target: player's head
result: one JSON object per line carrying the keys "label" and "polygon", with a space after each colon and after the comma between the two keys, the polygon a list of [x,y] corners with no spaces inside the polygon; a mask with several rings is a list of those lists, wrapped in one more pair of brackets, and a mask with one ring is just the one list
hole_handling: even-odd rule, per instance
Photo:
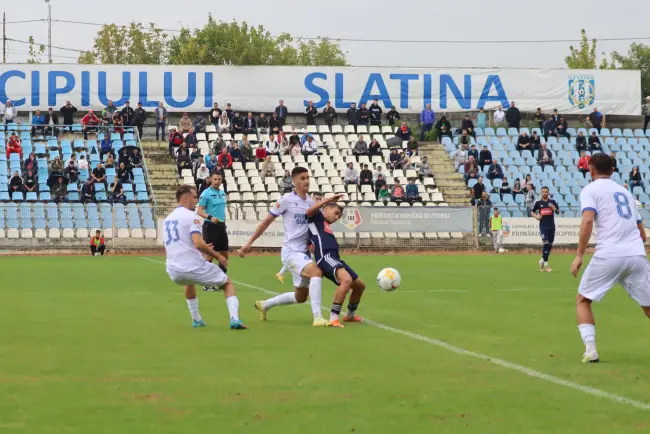
{"label": "player's head", "polygon": [[323,196],[322,195],[320,192],[313,192],[311,196],[311,197],[314,202],[318,202],[322,200]]}
{"label": "player's head", "polygon": [[292,179],[295,189],[297,194],[306,194],[309,188],[309,173],[307,169],[303,167],[298,166],[293,169],[291,173]]}
{"label": "player's head", "polygon": [[197,192],[196,187],[189,185],[182,185],[178,187],[176,193],[176,197],[178,204],[190,210],[194,210],[198,201]]}
{"label": "player's head", "polygon": [[549,197],[549,193],[550,191],[548,187],[544,186],[543,186],[541,190],[541,195],[543,200],[547,200]]}
{"label": "player's head", "polygon": [[327,203],[322,209],[322,213],[324,218],[329,224],[333,224],[341,218],[343,210],[341,206],[336,203]]}
{"label": "player's head", "polygon": [[217,190],[220,189],[222,182],[222,175],[219,173],[216,173],[212,174],[210,179],[211,183],[211,187]]}
{"label": "player's head", "polygon": [[595,153],[591,158],[589,162],[589,169],[592,179],[596,179],[598,177],[609,177],[612,175],[614,168],[613,161],[612,157],[606,154],[602,153]]}

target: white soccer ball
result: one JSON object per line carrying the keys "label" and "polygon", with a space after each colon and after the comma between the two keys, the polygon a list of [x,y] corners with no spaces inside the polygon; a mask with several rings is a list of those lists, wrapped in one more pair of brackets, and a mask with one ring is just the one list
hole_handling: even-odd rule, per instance
{"label": "white soccer ball", "polygon": [[503,248],[501,248],[498,250],[499,251],[497,252],[502,254],[506,252],[507,251]]}
{"label": "white soccer ball", "polygon": [[398,288],[401,282],[401,277],[399,273],[396,269],[392,268],[385,268],[380,271],[377,277],[377,283],[381,290],[386,291],[392,291]]}

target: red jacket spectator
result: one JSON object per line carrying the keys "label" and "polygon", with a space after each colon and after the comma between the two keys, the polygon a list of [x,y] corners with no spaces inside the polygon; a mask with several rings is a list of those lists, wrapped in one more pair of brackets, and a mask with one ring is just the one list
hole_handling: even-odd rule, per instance
{"label": "red jacket spectator", "polygon": [[6,156],[8,160],[11,153],[18,153],[20,157],[21,161],[22,159],[22,149],[20,139],[14,134],[12,134],[9,138],[7,145],[7,147]]}
{"label": "red jacket spectator", "polygon": [[217,159],[219,164],[225,169],[229,169],[232,168],[232,158],[229,153],[228,153],[226,148],[224,148],[224,152],[220,153]]}
{"label": "red jacket spectator", "polygon": [[174,146],[180,146],[183,142],[184,144],[184,139],[183,135],[179,131],[175,130],[170,133],[169,140],[171,145]]}
{"label": "red jacket spectator", "polygon": [[96,125],[100,123],[99,119],[97,117],[91,109],[88,114],[83,117],[81,121],[81,124],[85,126],[88,125]]}
{"label": "red jacket spectator", "polygon": [[591,157],[592,156],[586,155],[584,152],[583,155],[579,160],[577,166],[580,172],[587,173],[589,170],[589,164]]}
{"label": "red jacket spectator", "polygon": [[261,145],[259,145],[255,152],[256,158],[259,161],[264,161],[267,155],[266,148],[265,148]]}

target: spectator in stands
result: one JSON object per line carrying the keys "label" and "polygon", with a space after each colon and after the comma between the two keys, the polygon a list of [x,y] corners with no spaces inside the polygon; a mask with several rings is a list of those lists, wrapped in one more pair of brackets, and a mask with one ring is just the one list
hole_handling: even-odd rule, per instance
{"label": "spectator in stands", "polygon": [[558,136],[566,137],[568,140],[571,137],[567,130],[568,129],[568,125],[564,117],[560,117],[558,123],[557,121],[556,129]]}
{"label": "spectator in stands", "polygon": [[645,103],[642,107],[642,114],[644,118],[644,126],[643,128],[644,132],[648,130],[648,125],[650,122],[650,109],[649,111],[650,103],[650,96],[645,97]]}
{"label": "spectator in stands", "polygon": [[391,200],[397,202],[401,202],[405,197],[405,191],[403,187],[401,185],[399,179],[395,179],[394,184],[391,190]]}
{"label": "spectator in stands", "polygon": [[106,189],[108,187],[107,182],[106,170],[105,169],[101,162],[92,170],[91,175],[92,178],[95,183],[103,183],[105,186]]}
{"label": "spectator in stands", "polygon": [[348,125],[350,125],[354,126],[356,132],[357,127],[359,123],[359,117],[357,108],[355,103],[351,103],[351,107],[347,110],[346,115],[348,123]]}
{"label": "spectator in stands", "polygon": [[535,113],[533,116],[533,122],[535,122],[540,130],[543,130],[543,126],[545,119],[545,117],[542,112],[541,108],[537,108]]}
{"label": "spectator in stands", "polygon": [[280,145],[279,153],[281,154],[277,156],[284,155],[289,155],[290,151],[290,143],[285,133],[281,131],[280,132],[276,137],[276,140]]}
{"label": "spectator in stands", "polygon": [[302,136],[300,138],[300,142],[303,146],[306,141],[307,141],[308,137],[312,136],[310,132],[304,131]]}
{"label": "spectator in stands", "polygon": [[526,131],[522,131],[518,138],[516,149],[516,150],[521,152],[524,150],[532,150],[531,140]]}
{"label": "spectator in stands", "polygon": [[542,168],[547,165],[553,165],[553,155],[550,149],[547,149],[546,143],[542,143],[539,151],[538,149],[537,162]]}
{"label": "spectator in stands", "polygon": [[369,145],[368,148],[368,154],[370,157],[375,156],[381,156],[382,154],[381,147],[379,143],[376,139],[373,139]]}
{"label": "spectator in stands", "polygon": [[262,173],[264,177],[274,177],[275,175],[275,166],[271,158],[271,156],[267,156],[262,165]]}
{"label": "spectator in stands", "polygon": [[[200,189],[202,184],[205,183],[205,180],[210,178],[210,174],[211,172],[206,165],[207,164],[202,163],[199,167],[196,172],[195,184],[196,184],[197,189]],[[214,155],[211,156],[214,158]],[[216,158],[215,161],[216,163]]]}
{"label": "spectator in stands", "polygon": [[506,113],[506,119],[509,128],[515,128],[519,131],[521,119],[521,115],[519,109],[515,106],[515,102],[511,100],[510,106]]}
{"label": "spectator in stands", "polygon": [[460,145],[458,149],[457,150],[453,152],[452,157],[455,166],[455,170],[458,171],[459,167],[462,166],[466,163],[468,158],[468,154],[467,145]]}
{"label": "spectator in stands", "polygon": [[538,131],[533,131],[531,137],[530,135],[531,147],[531,151],[537,150],[539,149],[541,144],[541,140],[537,132]]}
{"label": "spectator in stands", "polygon": [[384,180],[386,179],[386,175],[384,171],[384,169],[381,164],[376,164],[374,167],[373,175],[373,179],[378,179],[380,174],[382,176]]}
{"label": "spectator in stands", "polygon": [[317,155],[318,153],[318,145],[311,135],[309,135],[306,141],[303,145],[302,150],[304,155]]}
{"label": "spectator in stands", "polygon": [[187,112],[185,112],[182,116],[178,123],[178,129],[181,134],[184,134],[189,132],[192,127],[193,129],[193,124]]}
{"label": "spectator in stands", "polygon": [[486,145],[483,145],[483,147],[479,155],[479,165],[481,166],[481,170],[483,170],[484,166],[488,166],[492,164],[492,156],[491,151],[489,151]]}
{"label": "spectator in stands", "polygon": [[88,140],[88,132],[97,132],[98,126],[100,123],[100,121],[95,114],[93,110],[89,110],[87,114],[82,118],[81,122],[83,135],[85,140]]}
{"label": "spectator in stands", "polygon": [[243,132],[245,134],[256,134],[257,132],[257,123],[253,116],[253,115],[250,111],[247,115],[247,117],[244,121]]}
{"label": "spectator in stands", "polygon": [[400,127],[398,129],[395,134],[396,137],[403,141],[408,141],[412,135],[412,133],[411,129],[407,126],[406,122],[402,122]]}
{"label": "spectator in stands", "polygon": [[587,139],[584,135],[582,131],[580,131],[577,136],[576,139],[576,148],[577,152],[581,153],[586,150],[588,149],[587,143]]}
{"label": "spectator in stands", "polygon": [[389,164],[390,170],[401,169],[401,159],[397,148],[393,148],[390,152],[389,157]]}
{"label": "spectator in stands", "polygon": [[[113,127],[113,131],[120,134],[120,140],[122,140],[124,135],[123,120],[120,113],[119,112],[115,112],[113,116],[113,121],[112,119]],[[110,135],[106,133],[105,138],[106,136],[110,137]]]}
{"label": "spectator in stands", "polygon": [[555,119],[556,123],[559,122],[560,118],[560,116],[557,109],[554,109],[553,112],[552,117]]}
{"label": "spectator in stands", "polygon": [[427,103],[425,107],[420,114],[420,124],[421,128],[420,133],[420,140],[423,141],[425,134],[432,130],[435,122],[435,112],[431,108],[431,104]]}
{"label": "spectator in stands", "polygon": [[[375,196],[378,200],[379,196],[379,193],[382,188],[386,188],[387,184],[382,173],[378,174],[375,181],[374,182],[373,191],[375,192]],[[388,193],[387,189],[386,192]]]}
{"label": "spectator in stands", "polygon": [[258,163],[260,162],[264,162],[265,161],[267,157],[267,153],[266,149],[262,143],[260,142],[257,147],[255,153],[255,157]]}
{"label": "spectator in stands", "polygon": [[480,198],[476,202],[478,209],[479,232],[479,236],[487,236],[490,232],[489,222],[490,220],[490,208],[492,207],[492,203],[489,198],[488,193],[484,191]]}
{"label": "spectator in stands", "polygon": [[414,202],[419,202],[422,200],[420,195],[419,194],[418,186],[417,186],[415,182],[415,178],[411,178],[408,183],[406,187],[406,195],[405,195],[407,202],[408,200],[411,204]]}
{"label": "spectator in stands", "polygon": [[407,154],[410,156],[416,155],[415,156],[419,155],[419,151],[418,144],[414,136],[413,137],[412,135],[407,144]]}
{"label": "spectator in stands", "polygon": [[513,186],[512,191],[513,196],[515,196],[518,194],[523,194],[520,178],[516,178]]}
{"label": "spectator in stands", "polygon": [[391,198],[391,195],[387,185],[386,186],[385,180],[384,182],[381,186],[377,191],[377,200],[387,203]]}
{"label": "spectator in stands", "polygon": [[546,141],[547,141],[549,136],[557,137],[557,123],[554,118],[555,117],[551,116],[544,122],[543,127],[543,132],[545,140]]}
{"label": "spectator in stands", "polygon": [[271,134],[268,140],[267,140],[265,148],[266,154],[271,155],[276,155],[279,159],[281,155],[281,149],[280,145],[273,134]]}
{"label": "spectator in stands", "polygon": [[374,190],[373,175],[371,170],[369,168],[368,164],[364,164],[362,169],[359,175],[359,184],[362,185],[370,185],[374,192]]}
{"label": "spectator in stands", "polygon": [[219,133],[230,133],[231,129],[231,123],[226,112],[223,112],[219,120],[217,129]]}
{"label": "spectator in stands", "polygon": [[219,133],[216,140],[212,143],[212,149],[214,153],[218,155],[224,147],[228,147],[227,146],[225,142],[221,133]]}
{"label": "spectator in stands", "polygon": [[613,167],[613,172],[619,172],[617,165],[616,153],[614,152],[613,151],[610,155],[612,159]]}
{"label": "spectator in stands", "polygon": [[133,126],[134,124],[134,117],[135,113],[134,109],[130,106],[130,101],[126,101],[125,106],[121,111],[121,115],[122,115],[124,126]]}
{"label": "spectator in stands", "polygon": [[64,167],[63,163],[58,155],[50,162],[49,168],[50,172],[58,172],[63,173]]}
{"label": "spectator in stands", "polygon": [[[212,174],[216,167],[219,163],[218,159],[216,155],[211,153],[209,156],[206,156],[205,165]],[[225,148],[222,148],[222,153],[225,149],[226,152],[225,156],[226,154],[229,158],[229,154],[227,154],[227,148],[223,147]],[[221,153],[218,155],[220,156],[223,154]]]}
{"label": "spectator in stands", "polygon": [[233,162],[238,162],[242,164],[243,165],[245,165],[246,161],[246,159],[243,154],[243,153],[240,148],[239,150],[239,145],[237,142],[233,142],[233,144],[229,152]]}
{"label": "spectator in stands", "polygon": [[18,171],[15,171],[13,176],[11,178],[9,184],[10,191],[11,193],[18,192],[23,192],[23,181],[21,177],[20,176]]}
{"label": "spectator in stands", "polygon": [[598,151],[602,151],[602,145],[599,137],[596,133],[594,130],[589,138],[589,148],[590,152]]}
{"label": "spectator in stands", "polygon": [[114,158],[115,159],[114,155],[111,153],[110,152],[107,156],[105,163],[105,167],[108,168],[114,168],[115,164]]}
{"label": "spectator in stands", "polygon": [[467,133],[475,139],[476,139],[475,127],[474,126],[473,122],[470,117],[469,113],[465,114],[464,118],[461,122],[461,131],[467,131]]}
{"label": "spectator in stands", "polygon": [[113,121],[114,113],[118,110],[114,105],[112,100],[109,100],[107,105],[103,110],[101,114],[102,115],[102,119],[106,125],[112,125]]}
{"label": "spectator in stands", "polygon": [[600,112],[599,112],[597,107],[594,107],[591,113],[586,118],[588,122],[591,127],[597,129],[599,135],[602,128],[605,124],[605,116]]}
{"label": "spectator in stands", "polygon": [[[134,148],[132,154],[131,153],[130,163],[131,167],[142,168],[144,163],[143,164],[143,159],[138,148]],[[200,157],[200,150],[198,150],[199,154]]]}
{"label": "spectator in stands", "polygon": [[490,180],[499,179],[503,179],[504,175],[502,166],[498,163],[498,160],[494,160],[490,166],[488,168],[487,178]]}
{"label": "spectator in stands", "polygon": [[[257,151],[257,149],[253,150],[252,146],[251,145],[246,136],[244,136],[240,149],[242,153],[245,162],[253,162],[254,160],[254,155],[256,155]],[[264,158],[266,157],[266,153],[265,152]]]}
{"label": "spectator in stands", "polygon": [[193,129],[195,133],[205,133],[206,131],[206,119],[202,117],[204,116],[200,115],[196,116],[193,122]]}
{"label": "spectator in stands", "polygon": [[[12,101],[13,100],[8,99],[6,102],[4,111],[4,124],[6,125],[12,123],[14,123],[16,119],[18,116],[18,112]],[[2,114],[3,112],[0,106],[0,114]]]}
{"label": "spectator in stands", "polygon": [[122,148],[121,152],[119,153],[118,162],[118,166],[122,164],[126,165],[124,166],[130,169],[131,165],[131,159],[128,151],[126,148]]}
{"label": "spectator in stands", "polygon": [[78,164],[80,170],[88,170],[89,168],[89,164],[84,155],[82,154],[80,157]]}
{"label": "spectator in stands", "polygon": [[381,125],[381,120],[383,112],[382,108],[379,105],[378,99],[374,99],[373,103],[370,106],[368,110],[370,114],[370,121],[371,125],[373,125],[377,126]]}
{"label": "spectator in stands", "polygon": [[169,152],[170,156],[175,157],[177,153],[177,149],[184,143],[184,138],[182,133],[175,128],[174,127],[170,133],[169,140]]}
{"label": "spectator in stands", "polygon": [[274,112],[277,116],[280,122],[280,129],[283,127],[286,121],[286,118],[288,114],[288,110],[284,104],[284,100],[279,100],[279,105],[276,107]]}
{"label": "spectator in stands", "polygon": [[269,132],[269,121],[266,117],[264,113],[261,113],[256,121],[257,132],[259,132],[259,134],[268,134]]}
{"label": "spectator in stands", "polygon": [[471,201],[472,205],[476,205],[476,203],[482,196],[485,191],[486,193],[486,188],[484,183],[483,182],[483,176],[478,176],[477,183],[476,182],[472,188],[471,193],[472,200],[471,198]]}
{"label": "spectator in stands", "polygon": [[119,181],[115,181],[112,187],[109,198],[108,198],[110,203],[125,203],[126,199],[123,186]]}
{"label": "spectator in stands", "polygon": [[436,121],[435,128],[437,132],[438,141],[442,144],[442,138],[445,136],[449,137],[449,139],[452,139],[451,123],[447,119],[446,115],[443,115],[440,120]]}
{"label": "spectator in stands", "polygon": [[504,194],[512,194],[512,189],[511,189],[507,178],[504,177],[502,181],[503,181],[501,187],[499,187],[499,192],[502,199]]}
{"label": "spectator in stands", "polygon": [[240,111],[235,111],[234,115],[231,120],[231,129],[233,134],[243,133],[244,125],[244,120],[241,116],[239,112]]}
{"label": "spectator in stands", "polygon": [[478,175],[478,165],[473,155],[469,155],[467,161],[464,166],[465,175],[464,176],[465,182],[467,185],[470,179],[477,179]]}
{"label": "spectator in stands", "polygon": [[27,170],[27,173],[23,180],[23,190],[25,193],[34,192],[38,192],[38,179],[36,173],[32,170]]}
{"label": "spectator in stands", "polygon": [[305,109],[305,113],[306,123],[308,125],[316,125],[316,118],[318,114],[317,109],[313,106],[313,102],[311,100],[307,102],[309,103]]}
{"label": "spectator in stands", "polygon": [[45,124],[46,126],[43,133],[47,136],[58,136],[60,130],[55,126],[59,124],[59,119],[57,114],[53,112],[53,108],[49,106],[48,111],[45,115]]}
{"label": "spectator in stands", "polygon": [[286,169],[284,175],[281,180],[282,190],[283,194],[289,193],[293,191],[293,187],[291,173],[287,170]]}
{"label": "spectator in stands", "polygon": [[211,108],[208,114],[208,119],[211,124],[214,125],[215,128],[218,132],[218,126],[219,120],[222,114],[222,111],[219,107],[218,103],[214,102],[216,103],[213,103],[213,108]]}
{"label": "spectator in stands", "polygon": [[78,168],[78,163],[76,158],[76,154],[71,154],[70,158],[66,161],[66,167],[72,164],[73,166],[74,164],[75,168]]}
{"label": "spectator in stands", "polygon": [[352,162],[349,162],[345,171],[344,180],[345,185],[355,184],[355,185],[359,183],[359,174],[357,170]]}
{"label": "spectator in stands", "polygon": [[164,107],[164,103],[160,100],[158,107],[154,110],[154,114],[156,121],[156,141],[159,141],[160,137],[165,137],[166,131],[166,127],[168,115],[167,109]]}
{"label": "spectator in stands", "polygon": [[67,127],[70,131],[74,121],[74,113],[78,112],[77,108],[72,105],[70,101],[67,101],[64,106],[60,107],[60,111],[63,117],[63,123],[64,127]]}
{"label": "spectator in stands", "polygon": [[278,134],[281,130],[282,132],[283,125],[277,113],[273,113],[272,117],[269,121],[269,132],[273,134]]}
{"label": "spectator in stands", "polygon": [[71,158],[68,162],[67,164],[64,172],[66,177],[67,178],[69,183],[77,183],[79,176],[79,170],[77,165],[75,161]]}
{"label": "spectator in stands", "polygon": [[532,185],[532,179],[530,174],[527,174],[524,180],[522,188],[522,190],[525,194],[529,189],[530,185]]}
{"label": "spectator in stands", "polygon": [[477,113],[476,123],[476,127],[485,130],[488,124],[488,120],[487,115],[484,110],[484,108],[480,108],[478,115]]}
{"label": "spectator in stands", "polygon": [[495,128],[496,127],[502,127],[504,124],[506,118],[506,114],[503,110],[503,108],[501,104],[499,104],[493,115],[493,120]]}
{"label": "spectator in stands", "polygon": [[467,146],[471,145],[472,141],[471,136],[469,135],[467,130],[462,130],[462,132],[458,140],[458,144]]}
{"label": "spectator in stands", "polygon": [[534,185],[532,181],[527,183],[527,186],[525,195],[524,202],[526,209],[526,216],[531,218],[531,212],[534,205],[536,201],[536,194]]}
{"label": "spectator in stands", "polygon": [[61,176],[59,176],[56,183],[52,187],[50,192],[53,201],[57,203],[62,202],[60,201],[67,202],[68,198],[67,186],[64,182],[64,178]]}
{"label": "spectator in stands", "polygon": [[354,146],[352,150],[353,155],[357,156],[357,157],[361,155],[368,155],[369,152],[367,143],[365,141],[363,135],[360,135],[358,140]]}
{"label": "spectator in stands", "polygon": [[589,173],[589,162],[591,158],[585,151],[580,152],[580,157],[577,164],[578,169],[586,178],[586,174]]}
{"label": "spectator in stands", "polygon": [[[196,147],[190,154],[190,159],[192,163],[193,169],[193,171],[196,171],[200,165],[202,163],[205,161],[200,148]],[[131,161],[135,168],[134,160],[135,154],[133,154],[131,160]]]}
{"label": "spectator in stands", "polygon": [[422,159],[419,170],[419,177],[420,181],[423,181],[424,177],[433,177],[433,172],[427,157],[425,155]]}
{"label": "spectator in stands", "polygon": [[368,126],[370,121],[370,113],[367,108],[365,103],[362,103],[360,108],[359,109],[357,114],[358,116],[358,124]]}
{"label": "spectator in stands", "polygon": [[105,242],[100,230],[96,230],[95,235],[91,238],[90,243],[91,256],[103,256],[105,252]]}
{"label": "spectator in stands", "polygon": [[392,106],[390,111],[387,113],[386,117],[388,121],[388,123],[391,128],[391,130],[400,119],[401,118],[399,113],[396,109],[395,106]]}
{"label": "spectator in stands", "polygon": [[37,170],[37,161],[34,153],[32,151],[28,157],[28,159],[24,161],[23,166],[23,172],[25,173],[29,170]]}
{"label": "spectator in stands", "polygon": [[226,104],[226,108],[224,111],[226,114],[229,120],[231,120],[234,115],[234,112],[230,103],[228,103]]}
{"label": "spectator in stands", "polygon": [[644,186],[643,180],[641,174],[638,169],[638,166],[633,166],[632,170],[630,172],[629,177],[629,181],[628,183],[630,191],[633,191],[635,187],[639,187],[643,188]]}
{"label": "spectator in stands", "polygon": [[[133,182],[133,175],[131,169],[128,165],[123,162],[120,162],[118,168],[116,172],[116,176],[121,184],[129,184]],[[182,151],[188,162],[189,162],[189,158],[187,155],[186,151]],[[191,164],[188,166],[182,168],[191,168]]]}
{"label": "spectator in stands", "polygon": [[32,117],[31,123],[32,123],[31,133],[33,137],[37,134],[43,134],[46,126],[45,117],[41,112],[41,111],[37,109]]}
{"label": "spectator in stands", "polygon": [[325,122],[328,127],[330,131],[333,124],[335,123],[337,115],[336,110],[331,106],[331,102],[327,101],[325,108],[323,110],[322,114],[324,118]]}
{"label": "spectator in stands", "polygon": [[100,145],[100,161],[103,161],[104,155],[109,154],[109,153],[114,154],[113,148],[112,145],[112,141],[109,136],[110,135],[105,135],[103,139],[101,140]]}
{"label": "spectator in stands", "polygon": [[82,186],[81,193],[81,198],[82,202],[87,203],[96,201],[95,194],[95,189],[93,179],[89,177],[86,181]]}
{"label": "spectator in stands", "polygon": [[478,161],[479,157],[479,152],[476,148],[476,144],[472,144],[469,151],[468,152],[468,158],[471,156],[473,156],[475,161]]}
{"label": "spectator in stands", "polygon": [[293,144],[290,150],[290,155],[293,157],[295,157],[299,155],[302,155],[302,147],[299,141]]}
{"label": "spectator in stands", "polygon": [[[176,160],[178,175],[178,179],[182,178],[182,169],[192,169],[192,164],[190,158],[185,149],[180,149],[177,156]],[[117,173],[120,178],[120,173],[124,173],[122,168],[123,164],[120,164]]]}
{"label": "spectator in stands", "polygon": [[401,167],[405,170],[411,169],[413,164],[414,164],[413,160],[408,154],[403,151],[399,151],[400,157],[402,160]]}

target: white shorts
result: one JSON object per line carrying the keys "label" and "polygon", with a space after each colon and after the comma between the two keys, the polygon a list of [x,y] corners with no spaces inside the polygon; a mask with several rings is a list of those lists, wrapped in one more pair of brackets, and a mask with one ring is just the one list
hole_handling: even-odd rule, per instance
{"label": "white shorts", "polygon": [[587,299],[599,302],[617,282],[627,291],[630,297],[642,306],[650,306],[650,264],[646,256],[631,256],[629,257],[607,258],[592,258],[581,279],[578,292]]}
{"label": "white shorts", "polygon": [[186,271],[180,270],[174,267],[167,267],[167,272],[171,280],[178,285],[192,285],[196,284],[204,286],[213,286],[220,287],[226,284],[228,278],[226,274],[222,271],[220,267],[212,263],[205,262],[202,266],[197,269],[190,271]]}
{"label": "white shorts", "polygon": [[298,252],[281,250],[281,262],[292,275],[294,288],[309,288],[309,278],[305,278],[301,276],[301,272],[308,264],[313,263],[312,259],[308,252]]}

